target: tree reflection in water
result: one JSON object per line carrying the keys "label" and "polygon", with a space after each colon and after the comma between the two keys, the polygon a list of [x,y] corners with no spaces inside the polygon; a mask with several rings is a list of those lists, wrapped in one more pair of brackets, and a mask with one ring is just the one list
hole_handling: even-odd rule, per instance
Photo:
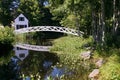
{"label": "tree reflection in water", "polygon": [[52,68],[50,67],[54,65],[59,61],[59,58],[55,55],[57,54],[46,52],[41,52],[29,51],[29,55],[22,61],[19,63],[19,64],[21,68],[21,73],[23,77],[25,77],[29,76],[31,78],[36,79],[40,78],[44,78],[44,76],[47,72],[48,71]]}
{"label": "tree reflection in water", "polygon": [[[8,46],[6,47],[2,46],[5,48],[3,50],[0,46],[1,53],[0,58],[0,80],[20,80],[20,77],[19,72],[17,68],[18,67],[19,67],[17,64],[18,61],[17,60],[20,60],[18,58],[14,56],[12,49],[12,46],[8,48]],[[16,59],[16,60],[12,60],[15,59]]]}

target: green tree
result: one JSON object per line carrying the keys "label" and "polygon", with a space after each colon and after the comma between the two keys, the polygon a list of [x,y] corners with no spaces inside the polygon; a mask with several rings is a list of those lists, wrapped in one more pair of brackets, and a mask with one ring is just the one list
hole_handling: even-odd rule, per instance
{"label": "green tree", "polygon": [[40,25],[41,24],[40,20],[44,15],[42,11],[41,13],[41,8],[39,6],[39,2],[36,0],[20,0],[20,4],[18,9],[17,12],[18,14],[23,13],[28,19],[30,23],[30,26]]}
{"label": "green tree", "polygon": [[6,28],[0,28],[0,48],[1,52],[0,56],[4,55],[9,53],[10,49],[11,51],[13,47],[12,45],[14,41],[14,34],[12,29],[8,27],[4,27]]}
{"label": "green tree", "polygon": [[10,25],[12,19],[10,11],[10,7],[9,7],[11,3],[12,0],[0,0],[0,20],[1,24],[3,24],[5,26]]}
{"label": "green tree", "polygon": [[91,21],[90,13],[90,9],[88,3],[84,0],[63,0],[65,1],[61,0],[54,0],[56,1],[52,0],[49,0],[50,9],[54,17],[53,17],[54,19],[59,21],[61,25],[67,27],[74,28],[79,30],[79,29],[83,30],[86,34],[90,34],[90,31],[88,31],[90,27],[89,27],[91,22],[90,19]]}

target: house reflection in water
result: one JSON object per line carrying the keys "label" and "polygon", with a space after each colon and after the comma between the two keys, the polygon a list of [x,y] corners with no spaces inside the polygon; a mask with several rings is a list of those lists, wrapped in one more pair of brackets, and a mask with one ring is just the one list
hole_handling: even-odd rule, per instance
{"label": "house reflection in water", "polygon": [[17,47],[14,48],[15,54],[19,59],[23,61],[28,55],[29,54],[29,50],[24,49]]}

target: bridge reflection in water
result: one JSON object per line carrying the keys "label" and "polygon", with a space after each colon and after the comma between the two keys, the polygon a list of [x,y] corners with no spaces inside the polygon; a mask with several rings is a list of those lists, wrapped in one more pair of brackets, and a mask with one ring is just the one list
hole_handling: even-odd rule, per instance
{"label": "bridge reflection in water", "polygon": [[50,47],[52,46],[40,46],[27,44],[23,44],[19,43],[20,44],[16,44],[15,46],[21,48],[29,50],[37,51],[41,51],[48,52],[50,51]]}
{"label": "bridge reflection in water", "polygon": [[[55,65],[58,61],[59,63],[59,59],[55,54],[47,52],[45,53],[44,51],[40,52],[41,54],[38,54],[37,53],[39,53],[39,51],[36,52],[32,50],[24,49],[21,47],[17,46],[19,45],[13,47],[16,47],[14,48],[15,54],[21,61],[22,65],[20,65],[21,70],[23,73],[24,75],[24,71],[25,69],[25,73],[30,73],[29,72],[29,71],[26,70],[30,68],[28,67],[32,68],[29,66],[33,65],[36,66],[37,64],[38,68],[37,66],[38,70],[38,73],[44,73],[44,75],[42,77],[43,80],[47,80],[48,75],[49,76],[52,76],[54,78],[58,75],[56,74],[60,74],[57,76],[59,77],[64,74],[66,74],[64,72],[64,68],[60,68],[54,67],[52,70],[51,66]],[[29,78],[30,79],[31,79],[30,76],[26,76],[28,77],[25,77],[25,80]],[[46,59],[39,58],[43,55],[46,57],[42,57]],[[36,61],[35,62],[31,62],[32,61],[35,59]],[[30,72],[32,74],[33,73],[35,72],[33,71]],[[37,60],[35,56],[37,55],[37,57],[38,55]],[[29,64],[29,61],[31,63]],[[34,53],[36,53],[36,54],[33,54]],[[32,53],[31,55],[31,51]],[[41,62],[42,60],[42,64]],[[30,65],[26,65],[28,64]],[[28,74],[25,74],[26,75]]]}
{"label": "bridge reflection in water", "polygon": [[38,51],[49,52],[50,51],[50,47],[52,46],[39,46],[35,45],[23,44],[19,44],[21,43],[17,44],[13,47],[16,47],[14,48],[15,54],[20,60],[22,60],[26,58],[29,53],[29,50]]}

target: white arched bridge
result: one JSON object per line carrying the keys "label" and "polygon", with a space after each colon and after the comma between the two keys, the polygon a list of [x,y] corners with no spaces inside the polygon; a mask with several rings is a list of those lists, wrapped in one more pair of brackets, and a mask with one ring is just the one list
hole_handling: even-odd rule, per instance
{"label": "white arched bridge", "polygon": [[85,34],[81,31],[76,30],[68,28],[55,26],[34,26],[32,27],[24,28],[18,29],[14,31],[16,33],[14,34],[19,34],[31,32],[44,31],[58,32],[70,34],[78,36],[81,35]]}
{"label": "white arched bridge", "polygon": [[[44,31],[58,32],[69,34],[71,34],[77,36],[82,36],[84,33],[81,31],[76,30],[68,28],[55,26],[35,26],[31,27],[18,29],[13,32],[16,34],[21,34],[31,32]],[[15,47],[17,47],[29,50],[40,51],[50,51],[50,47],[52,46],[39,46],[35,45],[23,44],[19,44],[21,43],[15,45]]]}

